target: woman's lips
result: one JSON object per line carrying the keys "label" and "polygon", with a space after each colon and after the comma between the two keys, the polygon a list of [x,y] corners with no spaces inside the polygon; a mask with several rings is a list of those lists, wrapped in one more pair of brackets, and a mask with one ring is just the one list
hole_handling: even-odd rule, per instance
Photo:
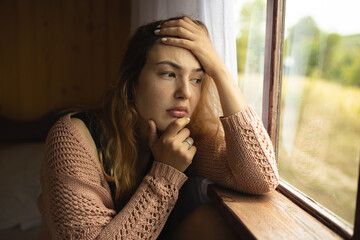
{"label": "woman's lips", "polygon": [[187,114],[187,107],[182,106],[178,106],[173,108],[167,110],[167,111],[170,115],[171,117],[180,118],[185,117]]}

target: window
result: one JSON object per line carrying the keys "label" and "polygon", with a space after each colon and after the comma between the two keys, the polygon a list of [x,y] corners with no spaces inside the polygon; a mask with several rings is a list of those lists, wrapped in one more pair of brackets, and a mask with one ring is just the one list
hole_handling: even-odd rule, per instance
{"label": "window", "polygon": [[252,105],[259,116],[263,115],[262,114],[263,88],[264,62],[264,58],[266,27],[266,0],[239,0],[235,2],[234,13],[236,23],[236,27],[235,31],[237,35],[236,41],[237,53],[238,84],[248,102]]}
{"label": "window", "polygon": [[[360,153],[360,27],[357,23],[360,19],[355,11],[360,8],[358,0],[336,1],[307,1],[281,0],[235,0],[234,16],[238,16],[237,25],[237,53],[239,80],[239,85],[249,103],[254,106],[258,114],[262,116],[276,149],[281,179],[285,180],[281,190],[290,184],[343,219],[345,224],[338,227],[349,226],[353,228],[354,223]],[[256,61],[264,66],[251,65],[253,53],[256,55]],[[311,211],[313,215],[320,216],[312,204]],[[330,227],[333,223],[326,224],[327,218],[320,220]]]}
{"label": "window", "polygon": [[360,145],[360,27],[352,21],[358,15],[355,9],[359,9],[360,5],[358,0],[341,1],[341,11],[339,11],[339,1],[327,1],[325,9],[322,1],[305,0],[300,3],[293,0],[287,0],[286,4],[282,86],[279,148],[278,157],[280,174],[283,179],[339,216],[352,225],[354,225]]}

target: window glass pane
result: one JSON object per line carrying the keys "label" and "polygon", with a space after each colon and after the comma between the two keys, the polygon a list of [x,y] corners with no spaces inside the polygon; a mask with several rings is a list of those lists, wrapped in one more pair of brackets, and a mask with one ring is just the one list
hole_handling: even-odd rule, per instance
{"label": "window glass pane", "polygon": [[341,1],[333,0],[324,1],[318,0],[286,0],[285,37],[283,61],[282,94],[279,147],[279,162],[280,176],[285,180],[351,224],[355,222],[354,221],[360,146],[360,29],[359,0],[345,0]]}
{"label": "window glass pane", "polygon": [[237,35],[236,43],[237,51],[237,59],[238,83],[247,101],[252,105],[259,116],[261,116],[262,110],[263,84],[264,60],[265,41],[266,23],[266,0],[234,0],[234,14],[236,22],[236,27],[235,31]]}

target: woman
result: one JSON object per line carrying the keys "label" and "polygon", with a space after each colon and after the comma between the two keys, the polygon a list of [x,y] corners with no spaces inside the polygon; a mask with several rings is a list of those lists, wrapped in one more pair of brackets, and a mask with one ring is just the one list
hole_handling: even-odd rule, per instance
{"label": "woman", "polygon": [[[87,113],[81,112],[68,114],[60,119],[49,132],[45,159],[42,170],[41,180],[43,191],[39,199],[39,207],[43,217],[41,238],[74,239],[156,239],[162,231],[167,220],[178,198],[179,191],[187,178],[184,171],[189,175],[196,175],[208,178],[225,187],[239,191],[256,194],[266,193],[278,185],[278,173],[271,142],[260,120],[246,102],[227,69],[210,42],[206,28],[201,22],[184,17],[150,23],[140,27],[131,39],[120,69],[120,80],[105,95],[102,107]],[[178,221],[174,220],[167,233],[175,234]],[[217,94],[222,106],[217,108],[216,98]],[[222,113],[222,118],[215,117]]]}

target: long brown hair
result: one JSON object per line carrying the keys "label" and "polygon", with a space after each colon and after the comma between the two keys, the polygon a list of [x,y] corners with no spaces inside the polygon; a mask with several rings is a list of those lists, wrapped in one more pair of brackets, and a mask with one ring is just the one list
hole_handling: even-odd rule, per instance
{"label": "long brown hair", "polygon": [[[101,111],[98,116],[103,131],[100,138],[102,148],[98,151],[104,174],[109,182],[114,182],[116,187],[115,194],[115,204],[119,210],[123,207],[133,194],[140,180],[136,168],[136,163],[138,154],[137,147],[136,125],[139,117],[135,105],[135,90],[139,75],[146,61],[149,52],[159,38],[164,37],[153,34],[158,25],[166,21],[183,18],[177,17],[154,22],[139,27],[130,40],[120,68],[118,80],[104,94],[101,107]],[[203,82],[202,87],[200,100],[193,114],[189,127],[194,139],[211,134],[218,134],[219,124],[218,116],[221,114],[221,110],[215,86],[211,78],[206,76]],[[197,24],[201,26],[207,31],[205,26],[201,21],[192,20]]]}

